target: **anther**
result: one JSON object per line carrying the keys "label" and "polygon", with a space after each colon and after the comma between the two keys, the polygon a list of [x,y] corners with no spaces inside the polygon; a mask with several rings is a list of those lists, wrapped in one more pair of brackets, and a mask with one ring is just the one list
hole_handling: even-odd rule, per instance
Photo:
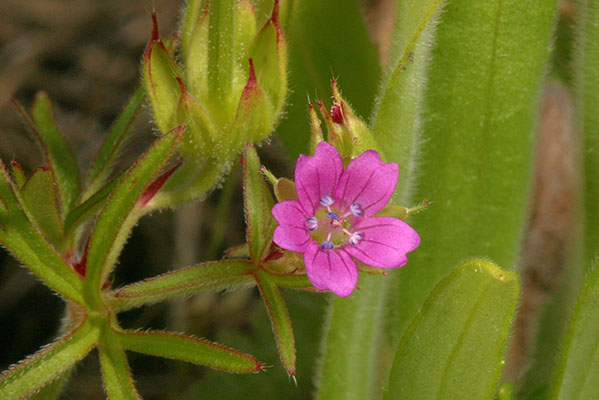
{"label": "anther", "polygon": [[317,229],[318,227],[318,220],[314,217],[310,217],[306,219],[305,223],[306,229],[310,230],[308,231],[313,231]]}
{"label": "anther", "polygon": [[358,216],[362,216],[363,212],[362,208],[359,204],[355,203],[354,203],[350,205],[350,210],[353,215]]}
{"label": "anther", "polygon": [[331,241],[327,241],[329,240],[325,241],[321,244],[321,249],[326,250],[330,250],[334,248],[334,243]]}
{"label": "anther", "polygon": [[352,234],[351,234],[349,238],[349,243],[353,245],[356,245],[362,240],[363,236],[360,232],[356,232]]}
{"label": "anther", "polygon": [[325,207],[331,206],[334,202],[333,198],[332,197],[327,195],[321,199],[320,200],[320,204]]}
{"label": "anther", "polygon": [[336,213],[332,212],[329,212],[325,215],[329,218],[333,220],[338,220],[339,218],[339,217]]}

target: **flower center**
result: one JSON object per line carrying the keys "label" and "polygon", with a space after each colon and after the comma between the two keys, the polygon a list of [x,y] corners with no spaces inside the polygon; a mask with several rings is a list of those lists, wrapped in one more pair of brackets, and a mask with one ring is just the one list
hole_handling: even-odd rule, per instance
{"label": "flower center", "polygon": [[353,226],[363,213],[362,207],[356,203],[351,204],[348,210],[340,210],[333,207],[335,203],[334,199],[330,196],[326,196],[319,200],[320,206],[315,211],[315,215],[308,217],[305,221],[305,227],[310,233],[312,238],[320,244],[321,249],[326,250],[331,250],[346,244],[351,245],[357,245],[364,237],[363,233],[354,230]]}

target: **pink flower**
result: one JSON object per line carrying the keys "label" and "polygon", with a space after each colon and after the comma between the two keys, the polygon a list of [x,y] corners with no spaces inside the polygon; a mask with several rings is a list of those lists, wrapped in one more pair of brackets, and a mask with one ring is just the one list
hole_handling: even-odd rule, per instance
{"label": "pink flower", "polygon": [[400,267],[407,263],[406,253],[416,249],[420,242],[419,235],[406,223],[396,218],[388,217],[372,217],[389,202],[397,183],[398,165],[393,163],[383,163],[375,150],[368,150],[352,161],[345,170],[339,152],[332,145],[320,141],[313,156],[301,155],[296,166],[295,181],[298,200],[281,201],[274,206],[272,213],[279,224],[274,233],[274,242],[282,248],[303,253],[307,275],[314,286],[322,290],[329,290],[341,297],[349,296],[357,284],[358,273],[354,258],[366,264],[381,268]]}

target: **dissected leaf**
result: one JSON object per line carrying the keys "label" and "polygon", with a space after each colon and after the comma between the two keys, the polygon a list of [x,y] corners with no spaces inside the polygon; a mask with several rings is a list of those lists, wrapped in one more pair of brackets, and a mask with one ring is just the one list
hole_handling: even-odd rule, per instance
{"label": "dissected leaf", "polygon": [[206,289],[219,290],[227,289],[233,286],[248,285],[254,283],[250,273],[255,267],[247,261],[225,260],[200,264],[180,269],[117,289],[107,298],[111,308],[116,311],[120,311],[159,301],[179,295],[190,294]]}
{"label": "dissected leaf", "polygon": [[291,322],[287,308],[278,288],[270,279],[269,274],[260,269],[256,273],[257,284],[267,309],[275,337],[279,354],[284,367],[290,376],[295,376],[295,366],[296,356],[295,341]]}
{"label": "dissected leaf", "polygon": [[169,332],[148,332],[126,331],[118,334],[120,341],[126,349],[146,354],[175,359],[234,373],[249,373],[262,371],[265,367],[252,357],[233,349],[205,340]]}
{"label": "dissected leaf", "polygon": [[254,148],[251,144],[247,144],[245,151],[244,184],[244,205],[246,218],[247,230],[246,236],[250,251],[251,257],[254,263],[259,263],[266,256],[265,252],[269,247],[272,240],[273,233],[276,226],[276,222],[272,216],[271,211],[274,205],[272,197],[260,170],[260,162],[257,154]]}
{"label": "dissected leaf", "polygon": [[406,331],[399,344],[384,399],[492,399],[504,365],[503,356],[511,322],[515,312],[519,294],[518,276],[514,273],[502,270],[492,263],[484,260],[470,260],[462,263],[446,278],[439,283],[430,295]]}
{"label": "dissected leaf", "polygon": [[86,283],[96,293],[106,279],[113,267],[125,241],[137,218],[130,217],[137,202],[147,187],[153,180],[168,160],[179,142],[183,129],[177,129],[156,140],[149,150],[142,156],[119,183],[110,196],[97,220],[90,239],[86,273],[87,278]]}
{"label": "dissected leaf", "polygon": [[22,399],[36,391],[59,376],[76,362],[84,357],[96,345],[100,332],[85,320],[79,326],[56,342],[44,348],[35,354],[12,367],[0,377],[0,397],[4,400]]}

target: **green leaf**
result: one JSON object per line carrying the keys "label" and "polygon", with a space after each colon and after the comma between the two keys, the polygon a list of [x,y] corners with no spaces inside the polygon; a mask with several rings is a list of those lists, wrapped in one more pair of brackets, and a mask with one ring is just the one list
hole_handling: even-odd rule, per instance
{"label": "green leaf", "polygon": [[508,268],[513,268],[519,248],[527,201],[534,127],[540,86],[545,73],[556,1],[516,0],[483,0],[476,3],[458,0],[448,2],[440,16],[427,74],[419,142],[423,144],[418,150],[414,171],[410,179],[412,187],[409,203],[427,199],[432,203],[426,212],[411,216],[410,223],[423,239],[418,250],[410,254],[409,264],[394,276],[398,279],[390,291],[394,294],[391,309],[396,312],[392,335],[398,337],[412,319],[433,287],[449,272],[449,268],[472,254],[487,257]]}
{"label": "green leaf", "polygon": [[290,93],[285,117],[277,130],[278,135],[294,160],[301,153],[307,154],[310,131],[309,120],[306,114],[308,97],[325,99],[330,97],[330,80],[336,78],[344,90],[344,94],[358,115],[366,116],[370,113],[380,74],[380,70],[377,51],[368,34],[357,0],[303,0],[293,2],[293,11],[286,35],[288,47]]}
{"label": "green leaf", "polygon": [[0,378],[0,398],[5,400],[20,399],[30,395],[59,376],[71,366],[90,352],[97,342],[100,332],[88,322],[83,321],[79,326],[56,342],[44,348],[35,354],[6,371]]}
{"label": "green leaf", "polygon": [[86,181],[87,182],[82,199],[86,200],[103,186],[120,154],[126,144],[138,115],[144,102],[146,92],[144,86],[140,85],[131,97],[122,112],[113,125],[108,135],[104,141],[92,166],[88,174]]}
{"label": "green leaf", "polygon": [[81,190],[81,180],[79,168],[75,157],[55,123],[51,103],[48,97],[44,92],[40,92],[36,97],[32,109],[32,117],[31,126],[43,149],[47,161],[53,170],[58,188],[63,214],[65,214],[75,206]]}
{"label": "green leaf", "polygon": [[391,60],[381,86],[372,119],[373,134],[383,153],[383,158],[400,166],[400,174],[396,191],[398,195],[407,194],[408,177],[414,144],[417,142],[423,92],[426,80],[426,67],[430,57],[430,49],[439,13],[446,1],[440,0],[412,1],[397,1],[396,27],[394,35],[394,46],[391,51]]}
{"label": "green leaf", "polygon": [[484,260],[470,260],[462,263],[446,278],[437,285],[402,337],[394,360],[385,399],[492,399],[503,368],[503,356],[511,322],[513,318],[519,295],[519,282],[515,273],[502,270],[492,263]]}
{"label": "green leaf", "polygon": [[126,331],[119,334],[120,343],[128,350],[156,356],[175,359],[234,373],[245,373],[258,372],[264,369],[264,366],[252,357],[233,349],[205,340],[169,332],[148,332]]}
{"label": "green leaf", "polygon": [[63,392],[69,380],[73,374],[75,367],[71,366],[69,369],[53,381],[45,386],[39,391],[32,395],[29,400],[58,400]]}
{"label": "green leaf", "polygon": [[180,269],[114,290],[107,299],[110,307],[114,312],[119,312],[146,304],[155,302],[180,295],[188,295],[204,290],[224,290],[233,286],[248,285],[252,284],[253,280],[250,274],[255,268],[250,262],[241,260],[224,260],[196,265]]}
{"label": "green leaf", "polygon": [[261,165],[257,154],[253,146],[248,143],[245,149],[244,186],[244,204],[247,228],[246,238],[249,245],[252,260],[256,265],[267,255],[272,239],[274,230],[276,226],[276,222],[272,216],[271,211],[274,205],[272,197],[260,170]]}
{"label": "green leaf", "polygon": [[592,271],[586,283],[572,316],[571,324],[561,353],[557,375],[552,383],[552,395],[547,398],[556,399],[578,400],[599,398],[599,350],[599,258],[594,263]]}
{"label": "green leaf", "polygon": [[61,295],[83,305],[84,300],[81,294],[83,283],[80,276],[72,269],[40,233],[38,228],[34,226],[21,207],[19,199],[15,195],[15,188],[10,180],[9,175],[4,165],[0,160],[0,243],[7,249],[49,287]]}
{"label": "green leaf", "polygon": [[375,368],[380,360],[376,357],[380,356],[379,336],[383,327],[384,297],[383,283],[384,277],[360,274],[359,289],[346,298],[333,297],[331,304],[328,326],[323,341],[323,357],[318,388],[318,398],[324,400],[359,400],[379,397],[382,378]]}
{"label": "green leaf", "polygon": [[269,315],[276,341],[279,354],[284,367],[290,376],[295,376],[295,372],[296,352],[294,335],[291,322],[287,308],[278,288],[271,280],[269,274],[260,268],[256,275],[256,281]]}
{"label": "green leaf", "polygon": [[[128,235],[134,224],[141,215],[135,212],[135,205],[141,196],[168,160],[179,142],[182,134],[182,129],[177,129],[157,139],[148,151],[140,158],[125,177],[121,180],[108,199],[105,207],[98,218],[90,239],[86,272],[87,276],[86,285],[91,288],[96,295],[112,269]],[[99,298],[94,299],[101,302]]]}
{"label": "green leaf", "polygon": [[126,356],[122,347],[118,340],[120,336],[110,328],[106,327],[103,333],[101,341],[98,346],[103,381],[105,390],[109,400],[137,400],[141,399],[134,385]]}
{"label": "green leaf", "polygon": [[62,228],[62,222],[60,218],[58,206],[56,203],[57,195],[55,190],[53,170],[46,168],[38,168],[32,175],[23,186],[21,190],[21,195],[25,206],[33,219],[48,240],[57,247],[60,247],[63,235]]}

